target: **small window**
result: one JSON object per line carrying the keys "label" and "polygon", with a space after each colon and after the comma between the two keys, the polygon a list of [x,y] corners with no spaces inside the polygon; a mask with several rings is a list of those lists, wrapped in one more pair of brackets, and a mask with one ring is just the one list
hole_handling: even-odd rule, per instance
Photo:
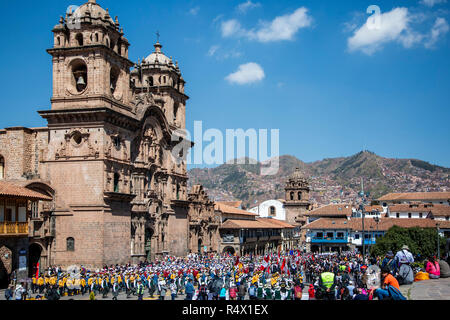
{"label": "small window", "polygon": [[355,240],[359,240],[360,239],[360,235],[359,234],[355,234],[355,238],[354,236]]}
{"label": "small window", "polygon": [[0,158],[0,180],[3,180],[5,177],[5,161],[3,157],[1,155]]}
{"label": "small window", "polygon": [[370,238],[369,234],[366,233],[364,236],[365,239],[369,239]]}
{"label": "small window", "polygon": [[412,216],[412,214],[410,213],[408,213],[408,218],[411,218]]}
{"label": "small window", "polygon": [[396,214],[396,218],[400,218],[400,214],[397,212]]}
{"label": "small window", "polygon": [[302,200],[302,192],[298,192],[298,200]]}
{"label": "small window", "polygon": [[291,192],[290,195],[290,200],[293,201],[294,199],[294,192]]}
{"label": "small window", "polygon": [[334,233],[332,232],[327,232],[327,238],[333,238],[334,237]]}
{"label": "small window", "polygon": [[316,238],[321,239],[323,238],[323,232],[317,232],[316,234]]}
{"label": "small window", "polygon": [[66,241],[67,247],[67,251],[73,251],[71,252],[75,251],[75,242],[74,238],[70,237],[69,238],[68,237]]}
{"label": "small window", "polygon": [[116,149],[119,150],[121,145],[121,140],[119,136],[115,136],[112,138],[113,142],[113,143]]}
{"label": "small window", "polygon": [[337,239],[343,239],[344,237],[344,233],[342,232],[337,232],[337,237],[336,235]]}
{"label": "small window", "polygon": [[154,85],[154,81],[152,76],[150,76],[147,78],[147,82],[150,87],[153,87]]}
{"label": "small window", "polygon": [[273,206],[272,205],[269,209],[269,215],[272,216],[276,216],[276,208]]}
{"label": "small window", "polygon": [[37,201],[33,201],[31,204],[32,217],[35,218],[39,218],[39,209],[38,211],[39,206],[39,202]]}
{"label": "small window", "polygon": [[114,191],[115,193],[119,193],[119,183],[120,175],[117,173],[115,173],[114,176]]}
{"label": "small window", "polygon": [[78,33],[75,38],[78,46],[83,46],[83,35],[80,33]]}
{"label": "small window", "polygon": [[421,211],[419,214],[419,218],[423,218],[423,213]]}

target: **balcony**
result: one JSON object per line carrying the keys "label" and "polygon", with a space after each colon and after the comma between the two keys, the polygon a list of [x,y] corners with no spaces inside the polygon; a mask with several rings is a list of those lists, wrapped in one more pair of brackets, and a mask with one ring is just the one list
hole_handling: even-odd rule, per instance
{"label": "balcony", "polygon": [[28,236],[28,223],[26,222],[0,222],[0,236]]}
{"label": "balcony", "polygon": [[348,241],[348,240],[345,236],[345,238],[324,237],[312,237],[311,239],[311,243],[347,243]]}

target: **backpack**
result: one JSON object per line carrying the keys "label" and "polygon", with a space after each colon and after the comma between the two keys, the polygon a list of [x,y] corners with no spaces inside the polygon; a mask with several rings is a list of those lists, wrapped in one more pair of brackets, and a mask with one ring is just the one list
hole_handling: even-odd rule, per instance
{"label": "backpack", "polygon": [[390,285],[389,285],[387,289],[391,298],[394,300],[407,300],[407,298],[403,296],[403,294],[396,288]]}

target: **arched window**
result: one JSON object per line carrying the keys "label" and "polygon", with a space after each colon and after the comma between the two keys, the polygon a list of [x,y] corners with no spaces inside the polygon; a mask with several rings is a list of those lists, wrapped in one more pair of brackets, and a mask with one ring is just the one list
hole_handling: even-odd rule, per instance
{"label": "arched window", "polygon": [[298,192],[298,200],[302,200],[302,192]]}
{"label": "arched window", "polygon": [[97,44],[99,41],[99,36],[97,32],[95,35],[95,40]]}
{"label": "arched window", "polygon": [[115,193],[119,193],[119,183],[120,175],[117,173],[115,173],[114,176],[114,191]]}
{"label": "arched window", "polygon": [[269,209],[269,215],[272,216],[276,216],[276,208],[273,206],[272,205]]}
{"label": "arched window", "polygon": [[152,76],[149,76],[147,80],[149,86],[152,87],[154,86],[154,81]]}
{"label": "arched window", "polygon": [[5,177],[5,161],[3,157],[1,155],[0,158],[0,180],[3,180]]}
{"label": "arched window", "polygon": [[75,251],[75,242],[74,238],[70,237],[66,239],[67,251]]}
{"label": "arched window", "polygon": [[294,192],[291,192],[290,195],[290,200],[293,201],[294,199]]}
{"label": "arched window", "polygon": [[80,33],[78,33],[75,38],[77,42],[78,47],[79,46],[83,46],[83,35]]}

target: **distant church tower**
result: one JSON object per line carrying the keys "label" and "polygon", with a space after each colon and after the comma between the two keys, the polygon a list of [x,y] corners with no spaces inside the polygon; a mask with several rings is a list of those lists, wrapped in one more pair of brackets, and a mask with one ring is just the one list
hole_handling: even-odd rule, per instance
{"label": "distant church tower", "polygon": [[285,202],[286,218],[287,222],[296,225],[303,225],[306,221],[304,214],[306,211],[310,209],[310,204],[309,200],[310,192],[309,182],[303,175],[299,168],[297,168],[293,174],[286,183],[285,190]]}

